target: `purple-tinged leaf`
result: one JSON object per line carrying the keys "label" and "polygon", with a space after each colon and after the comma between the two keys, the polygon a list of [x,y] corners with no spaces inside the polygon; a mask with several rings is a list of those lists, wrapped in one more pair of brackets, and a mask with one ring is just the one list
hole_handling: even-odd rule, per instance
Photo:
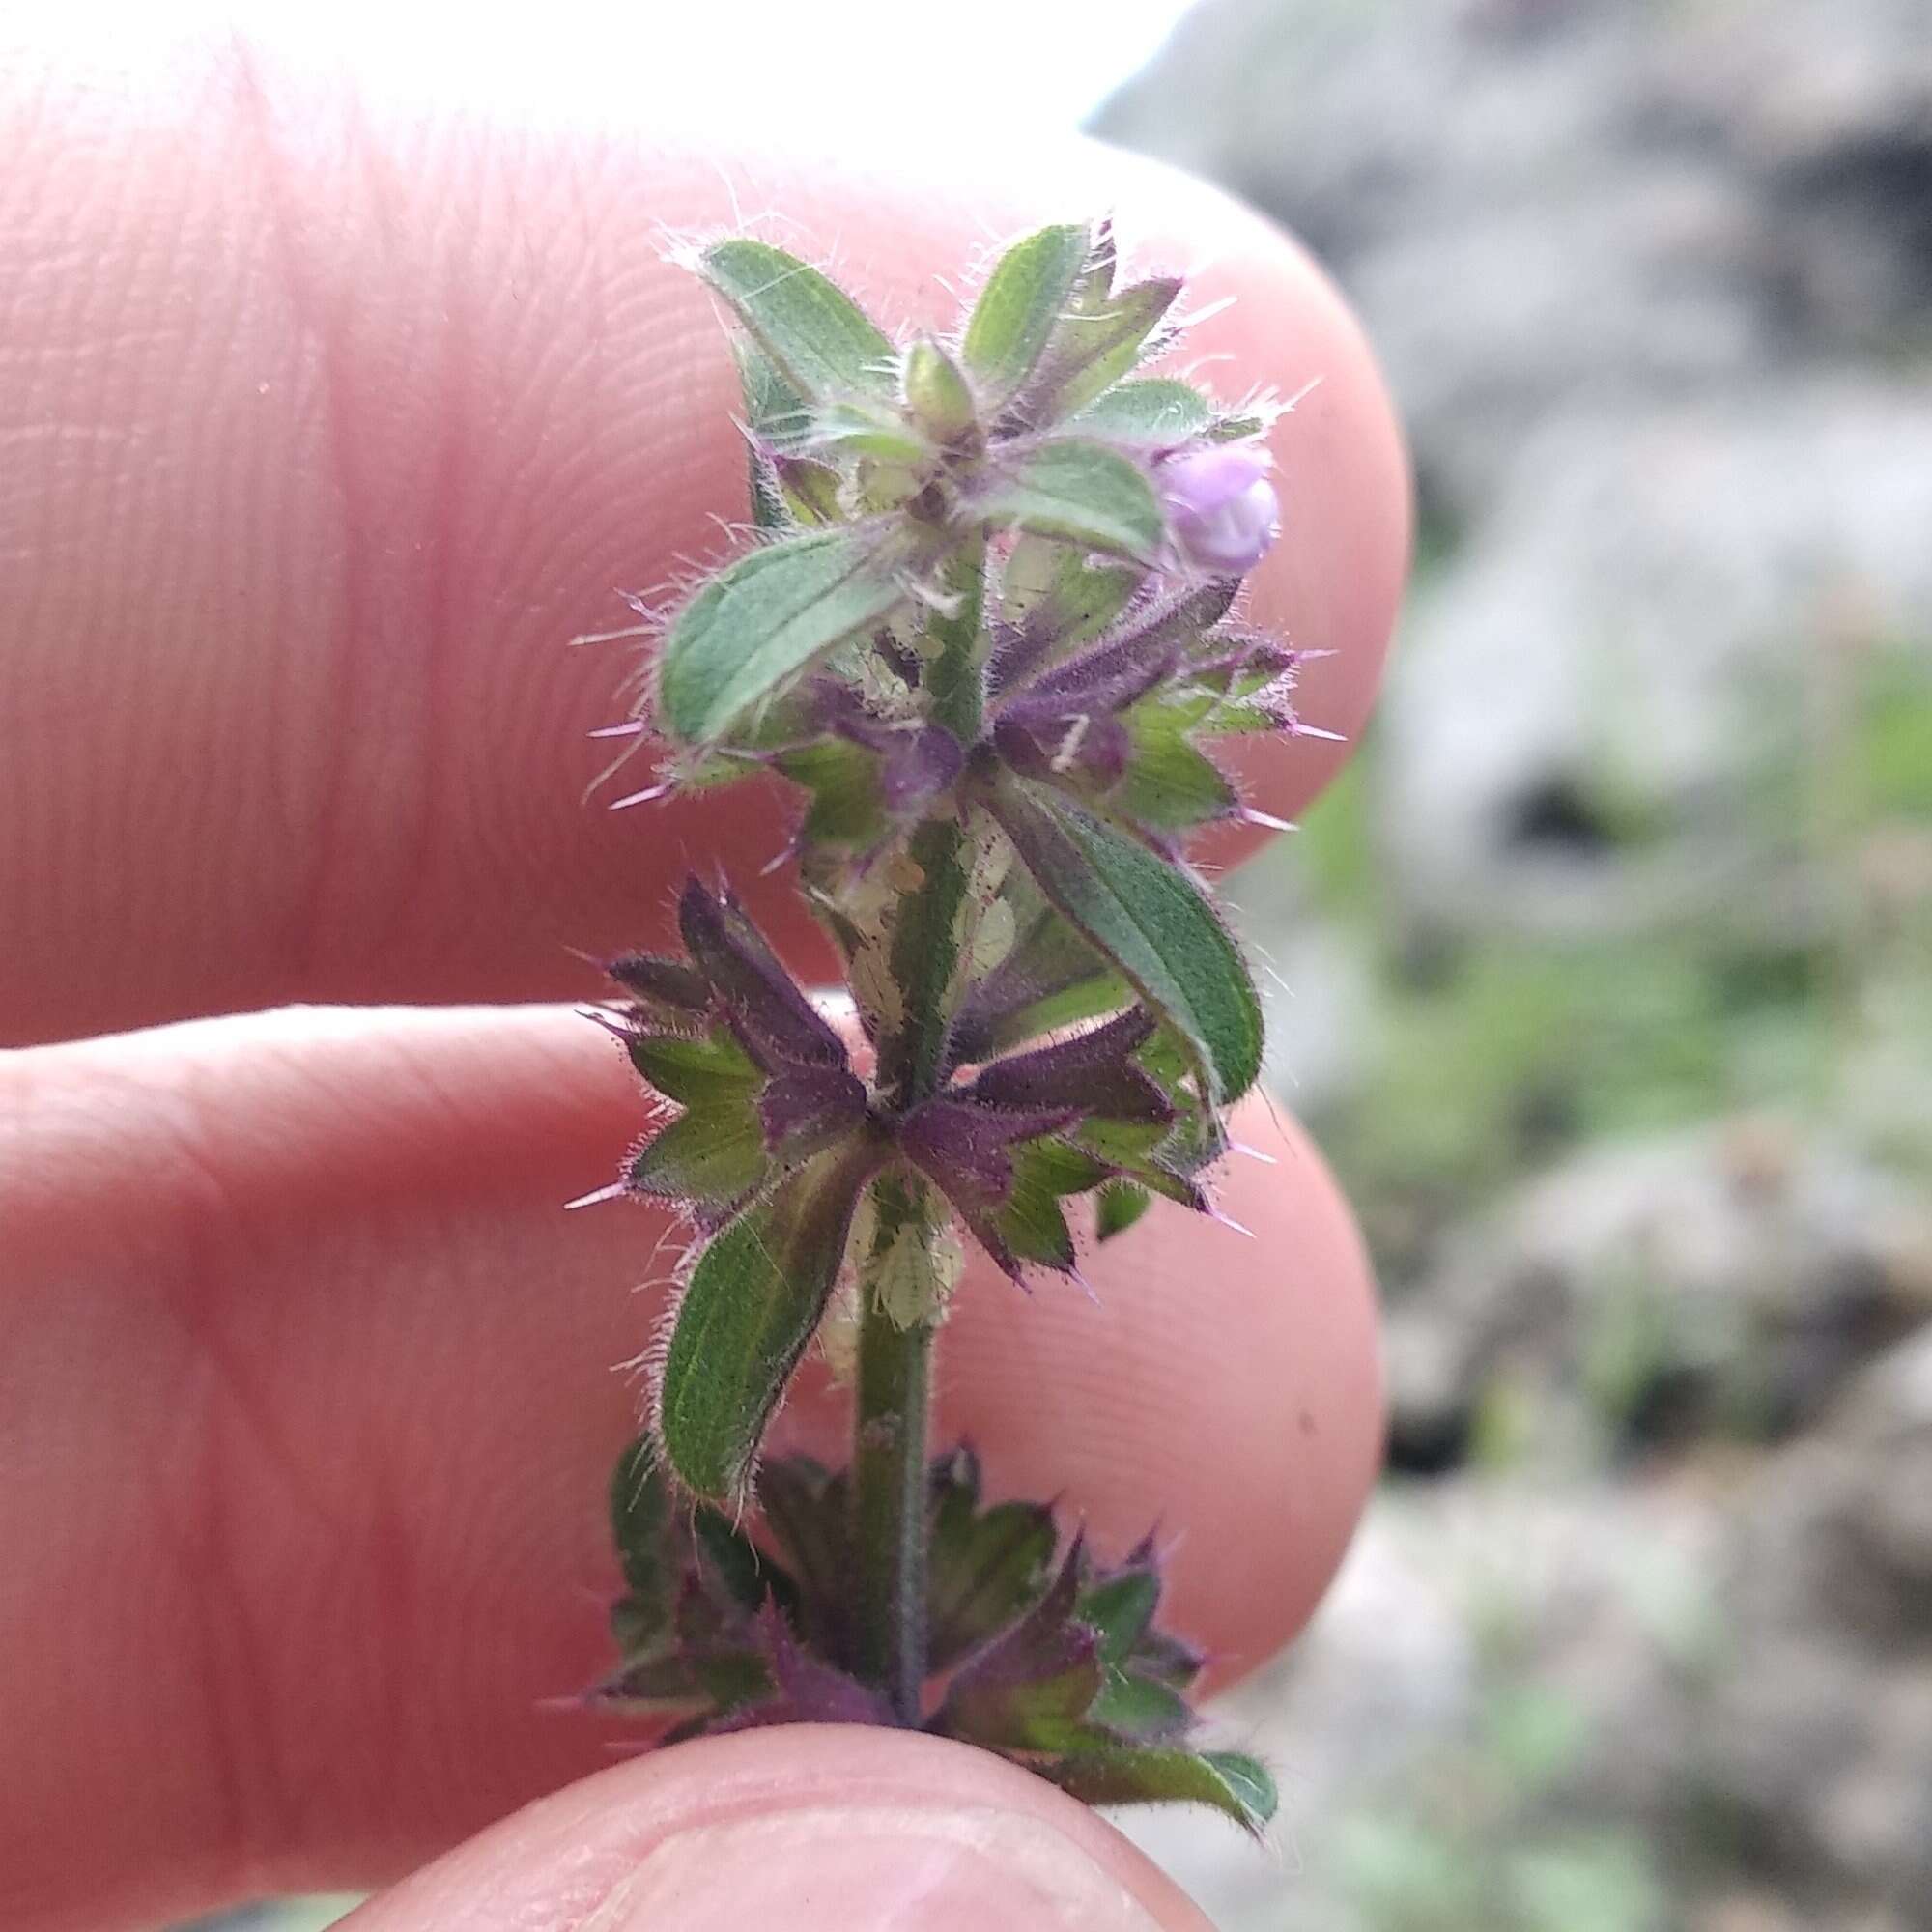
{"label": "purple-tinged leaf", "polygon": [[1179,277],[1152,277],[1079,304],[1062,317],[1020,401],[1016,413],[1040,421],[1053,421],[1078,411],[1132,370],[1143,357],[1152,353],[1151,337],[1182,290]]}
{"label": "purple-tinged leaf", "polygon": [[845,1067],[815,1066],[790,1067],[776,1074],[761,1092],[756,1105],[767,1151],[788,1160],[804,1158],[865,1124],[868,1100],[864,1083]]}
{"label": "purple-tinged leaf", "polygon": [[910,732],[898,732],[881,759],[878,787],[886,809],[898,816],[917,814],[952,788],[964,769],[965,753],[957,738],[943,726],[931,725]]}
{"label": "purple-tinged leaf", "polygon": [[1078,1113],[1068,1107],[996,1109],[943,1095],[920,1103],[901,1122],[896,1139],[901,1152],[919,1167],[964,1211],[983,1211],[1005,1206],[1014,1185],[1013,1150],[1016,1144],[1064,1129],[1075,1122]]}
{"label": "purple-tinged leaf", "polygon": [[611,960],[605,970],[610,978],[643,1004],[668,1009],[674,1014],[701,1015],[710,1005],[710,986],[703,974],[691,964],[647,954],[632,953]]}
{"label": "purple-tinged leaf", "polygon": [[1018,936],[1005,959],[968,992],[954,1026],[954,1046],[961,1061],[985,1060],[995,1053],[1121,1006],[1131,994],[1127,981],[1051,906],[1034,898],[1023,874],[1007,885],[1009,899],[1023,889]]}
{"label": "purple-tinged leaf", "polygon": [[1121,780],[1126,769],[1131,748],[1131,735],[1119,718],[1103,714],[1067,713],[1069,706],[1053,705],[1045,718],[1019,714],[999,716],[993,729],[993,745],[1003,762],[1020,775],[1049,782],[1083,780],[1104,790]]}
{"label": "purple-tinged leaf", "polygon": [[690,878],[679,899],[679,924],[687,949],[753,1052],[761,1049],[778,1061],[805,1065],[844,1065],[847,1056],[841,1039],[816,1010],[734,899],[712,895],[697,878]]}
{"label": "purple-tinged leaf", "polygon": [[1263,1037],[1261,1007],[1237,947],[1189,876],[1128,837],[1047,789],[1009,780],[990,789],[985,804],[1009,837],[1041,894],[1132,981],[1144,1001],[1165,1020],[1188,1050],[1206,1101],[1215,1107],[1244,1094],[1260,1073]]}
{"label": "purple-tinged leaf", "polygon": [[1072,700],[1072,708],[1116,708],[1136,698],[1168,674],[1203,636],[1224,618],[1239,586],[1238,580],[1223,578],[1161,599],[1145,599],[1128,611],[1111,633],[1079,655],[1060,661],[1036,677],[1034,665],[1011,668],[998,688],[1004,695],[1001,710],[1004,716],[1037,693]]}
{"label": "purple-tinged leaf", "polygon": [[709,1695],[689,1659],[673,1651],[635,1658],[591,1689],[584,1700],[594,1706],[615,1707],[641,1714],[689,1709],[709,1703]]}
{"label": "purple-tinged leaf", "polygon": [[887,1701],[877,1692],[801,1645],[779,1607],[768,1602],[755,1620],[756,1652],[769,1677],[771,1694],[730,1708],[704,1728],[709,1736],[796,1722],[895,1725],[898,1721]]}
{"label": "purple-tinged leaf", "polygon": [[1063,1749],[1079,1737],[1083,1719],[1105,1684],[1097,1634],[1072,1617],[1085,1565],[1084,1542],[1076,1536],[1053,1583],[1030,1611],[1006,1634],[970,1659],[953,1677],[937,1722],[943,1733],[997,1748],[1031,1752]]}
{"label": "purple-tinged leaf", "polygon": [[850,1495],[844,1473],[833,1473],[808,1456],[774,1457],[760,1466],[757,1503],[768,1536],[781,1553],[798,1589],[792,1612],[795,1629],[825,1657],[837,1662],[848,1662],[852,1563],[850,1548]]}
{"label": "purple-tinged leaf", "polygon": [[1175,1109],[1156,1080],[1133,1064],[1132,1055],[1153,1036],[1154,1020],[1144,1009],[1136,1007],[1098,1027],[1044,1046],[997,1060],[980,1071],[968,1089],[975,1098],[999,1108],[1072,1108],[1084,1119],[1100,1118],[1165,1126],[1175,1119]]}

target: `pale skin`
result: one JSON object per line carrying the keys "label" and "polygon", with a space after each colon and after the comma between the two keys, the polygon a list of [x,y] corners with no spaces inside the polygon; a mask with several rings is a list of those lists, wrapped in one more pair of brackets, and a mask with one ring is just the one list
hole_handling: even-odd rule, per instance
{"label": "pale skin", "polygon": [[[1253,614],[1312,648],[1304,715],[1352,737],[1368,713],[1407,555],[1407,484],[1389,406],[1355,324],[1298,249],[1215,193],[1142,162],[1074,145],[929,172],[657,140],[648,120],[586,132],[383,103],[224,39],[116,66],[14,47],[0,81],[0,1922],[23,1932],[115,1932],[270,1890],[389,1887],[356,1921],[369,1929],[712,1925],[932,1925],[1202,1926],[1201,1914],[1105,1823],[1024,1774],[952,1744],[867,1731],[781,1730],[612,1762],[624,1728],[549,1706],[606,1663],[604,1481],[636,1415],[635,1357],[662,1303],[661,1221],[630,1203],[563,1214],[560,1203],[603,1183],[645,1116],[621,1056],[568,1009],[595,983],[573,954],[663,936],[672,882],[692,864],[724,866],[804,971],[824,959],[772,858],[781,809],[755,788],[616,815],[582,798],[624,660],[560,645],[692,557],[716,558],[744,499],[729,358],[706,300],[662,255],[664,233],[781,208],[792,245],[821,244],[891,325],[945,322],[953,300],[933,279],[1032,222],[1112,208],[1148,253],[1198,270],[1202,372],[1224,393],[1321,384],[1273,436],[1287,526],[1255,582]],[[1237,1675],[1298,1630],[1332,1575],[1371,1483],[1381,1427],[1370,1278],[1347,1207],[1293,1124],[1256,1100],[1236,1130],[1276,1163],[1232,1162],[1221,1198],[1253,1237],[1164,1209],[1089,1262],[1094,1300],[1053,1281],[1028,1298],[976,1267],[943,1341],[940,1439],[971,1435],[1002,1493],[1052,1494],[1116,1550],[1156,1520],[1172,1544],[1169,1619]],[[1245,760],[1255,805],[1293,817],[1347,752],[1303,741]],[[844,1399],[810,1371],[781,1430],[836,1455]],[[1294,1007],[1274,1015],[1293,1064]]]}

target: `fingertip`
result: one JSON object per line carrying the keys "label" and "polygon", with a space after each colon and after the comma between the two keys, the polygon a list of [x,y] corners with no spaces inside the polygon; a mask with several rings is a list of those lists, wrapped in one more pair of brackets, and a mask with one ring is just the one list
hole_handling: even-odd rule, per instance
{"label": "fingertip", "polygon": [[1142,1854],[1086,1807],[1025,1771],[964,1746],[912,1732],[799,1726],[709,1739],[616,1767],[528,1806],[420,1871],[352,1917],[358,1932],[494,1932],[559,1922],[610,1932],[741,1932],[742,1927],[784,1924],[792,1932],[876,1932],[917,1923],[925,1932],[982,1932],[991,1924],[1104,1932],[1205,1932],[1208,1921]]}

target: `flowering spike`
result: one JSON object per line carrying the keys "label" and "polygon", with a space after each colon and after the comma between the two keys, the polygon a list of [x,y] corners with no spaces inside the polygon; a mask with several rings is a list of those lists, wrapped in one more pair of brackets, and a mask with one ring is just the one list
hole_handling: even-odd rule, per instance
{"label": "flowering spike", "polygon": [[[1147,1542],[1108,1567],[1076,1535],[1059,1556],[1050,1504],[982,1502],[970,1455],[926,1463],[922,1424],[930,1339],[961,1276],[964,1233],[1022,1285],[1041,1270],[1084,1288],[1075,1228],[1121,1240],[1158,1200],[1223,1220],[1205,1179],[1230,1144],[1223,1111],[1260,1075],[1262,1008],[1240,950],[1184,858],[1192,834],[1218,821],[1286,828],[1243,798],[1213,748],[1234,735],[1315,736],[1292,703],[1305,653],[1257,632],[1240,613],[1241,581],[1274,541],[1280,510],[1262,436],[1280,412],[1220,406],[1187,381],[1145,370],[1177,336],[1180,280],[1131,271],[1107,222],[1043,228],[1001,255],[957,333],[895,341],[824,273],[758,239],[732,235],[688,253],[736,321],[753,540],[663,613],[639,609],[656,642],[638,717],[594,735],[668,740],[663,777],[615,808],[762,775],[802,803],[773,839],[838,950],[866,1053],[858,1061],[727,890],[692,878],[676,904],[682,956],[626,953],[607,967],[617,996],[596,1016],[666,1106],[611,1188],[668,1204],[696,1233],[671,1321],[653,1356],[651,1439],[625,1463],[613,1502],[628,1591],[613,1620],[625,1662],[594,1696],[613,1708],[672,1710],[674,1738],[792,1720],[897,1722],[1003,1750],[1084,1797],[1198,1799],[1256,1830],[1274,1801],[1258,1765],[1190,1744],[1197,1649],[1158,1625],[1160,1554]],[[820,1325],[829,1358],[857,1358],[853,1463],[847,1472],[793,1461],[770,1471],[757,1548],[726,1516],[749,1505],[765,1430]]]}

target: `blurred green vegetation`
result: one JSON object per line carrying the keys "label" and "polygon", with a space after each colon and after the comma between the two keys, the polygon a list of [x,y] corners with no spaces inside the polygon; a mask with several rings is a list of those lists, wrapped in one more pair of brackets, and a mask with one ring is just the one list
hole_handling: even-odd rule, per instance
{"label": "blurred green vegetation", "polygon": [[[1362,942],[1371,963],[1373,1032],[1365,1073],[1353,1091],[1316,1112],[1312,1124],[1361,1214],[1388,1290],[1401,1293],[1443,1227],[1569,1148],[1601,1136],[1644,1133],[1762,1107],[1827,1115],[1840,1105],[1844,1071],[1876,1030],[1932,1041],[1932,648],[1891,644],[1860,655],[1848,701],[1821,719],[1790,693],[1750,808],[1767,864],[1797,872],[1793,901],[1810,909],[1778,933],[1701,900],[1639,930],[1556,938],[1515,929],[1478,937],[1410,931],[1380,882],[1376,734],[1305,819],[1286,863],[1302,867],[1315,909]],[[1593,795],[1592,826],[1624,854],[1668,841],[1675,828]],[[1932,1162],[1932,1128],[1918,1141],[1893,1126],[1875,1153]]]}

